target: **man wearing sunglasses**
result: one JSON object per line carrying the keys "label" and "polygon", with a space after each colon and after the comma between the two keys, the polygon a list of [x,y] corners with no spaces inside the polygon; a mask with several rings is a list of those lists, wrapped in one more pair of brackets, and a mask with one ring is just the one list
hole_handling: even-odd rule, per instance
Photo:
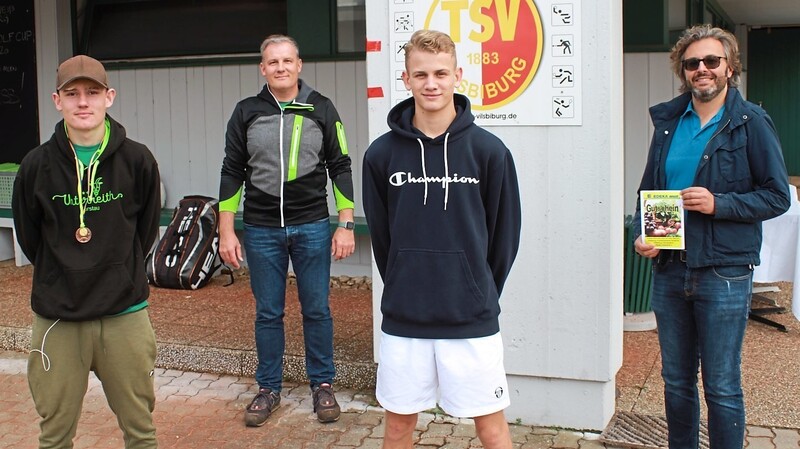
{"label": "man wearing sunglasses", "polygon": [[636,236],[635,249],[640,255],[653,259],[652,303],[659,331],[670,449],[698,449],[700,410],[697,385],[698,368],[702,369],[711,449],[742,449],[745,429],[745,414],[741,381],[741,351],[751,298],[753,266],[760,264],[761,222],[782,214],[790,205],[788,178],[779,141],[772,121],[763,109],[742,99],[737,88],[742,67],[735,37],[727,31],[707,25],[699,25],[686,30],[670,53],[672,68],[682,83],[680,96],[651,108],[650,113],[655,129],[639,190],[680,190],[685,212],[685,251],[656,249]]}

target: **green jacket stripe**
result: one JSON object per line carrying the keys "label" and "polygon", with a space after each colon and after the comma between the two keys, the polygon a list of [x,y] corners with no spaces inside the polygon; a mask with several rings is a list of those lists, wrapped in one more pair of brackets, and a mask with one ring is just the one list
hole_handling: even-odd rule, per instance
{"label": "green jacket stripe", "polygon": [[343,124],[339,120],[336,123],[336,128],[337,136],[341,150],[341,154],[348,155],[348,150],[346,138]]}
{"label": "green jacket stripe", "polygon": [[302,136],[303,116],[301,115],[295,115],[291,138],[288,170],[287,177],[287,181],[294,181],[297,177],[297,173],[299,150]]}

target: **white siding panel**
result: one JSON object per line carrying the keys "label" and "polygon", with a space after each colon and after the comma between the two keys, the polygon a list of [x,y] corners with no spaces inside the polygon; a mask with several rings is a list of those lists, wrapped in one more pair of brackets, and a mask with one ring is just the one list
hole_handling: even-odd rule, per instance
{"label": "white siding panel", "polygon": [[120,106],[123,100],[119,94],[121,90],[119,84],[119,72],[109,71],[107,73],[109,82],[109,86],[113,88],[117,91],[117,96],[114,101],[112,105],[106,112],[116,120],[124,125],[122,121],[121,112]]}
{"label": "white siding panel", "polygon": [[258,65],[240,65],[240,84],[241,88],[240,93],[240,99],[255,95],[260,91],[264,84],[264,80],[259,71]]}
{"label": "white siding panel", "polygon": [[176,204],[185,194],[193,194],[191,182],[191,160],[189,148],[189,125],[187,88],[189,81],[187,77],[187,68],[170,68],[169,73],[169,102],[167,106],[170,114],[168,122],[171,128],[170,143],[170,149],[172,164],[172,184],[166,188],[177,193],[173,198]]}
{"label": "white siding panel", "polygon": [[303,64],[301,69],[300,78],[309,85],[316,90],[319,90],[317,84],[317,78],[316,63],[310,63],[306,64]]}
{"label": "white siding panel", "polygon": [[360,161],[369,144],[368,129],[368,119],[366,61],[358,61],[356,64],[355,76],[354,95],[356,106],[356,111],[355,122],[357,125],[355,136]]}
{"label": "white siding panel", "polygon": [[624,87],[625,147],[625,164],[626,168],[625,185],[625,213],[631,215],[636,211],[636,193],[646,161],[649,136],[649,116],[647,112],[649,98],[647,94],[648,90],[648,55],[644,53],[626,53],[624,57],[624,63],[625,83]]}
{"label": "white siding panel", "polygon": [[187,69],[187,102],[188,120],[187,129],[190,176],[189,183],[192,192],[196,194],[205,194],[209,184],[205,178],[207,161],[205,146],[205,134],[203,130],[205,123],[203,68],[196,67]]}
{"label": "white siding panel", "polygon": [[[363,157],[369,145],[368,115],[366,61],[357,61],[355,69],[355,89],[354,96],[356,105],[354,122],[357,126],[348,135],[348,140],[356,143],[351,146],[350,156],[354,164],[353,176],[355,187],[355,201],[356,205],[355,212],[357,216],[363,216],[363,206],[361,201],[362,193],[362,167]],[[371,267],[372,260],[371,245],[368,235],[357,239],[357,247],[353,258],[358,258],[358,262],[350,262],[362,266]],[[371,275],[371,271],[366,274]]]}
{"label": "white siding panel", "polygon": [[153,95],[152,99],[153,107],[152,115],[153,125],[153,142],[147,143],[157,159],[161,176],[166,192],[166,198],[161,200],[169,207],[175,207],[182,196],[178,190],[178,183],[173,172],[172,133],[170,102],[170,69],[158,69],[152,71]]}
{"label": "white siding panel", "polygon": [[224,153],[224,131],[227,120],[223,113],[223,89],[222,68],[218,66],[208,67],[203,70],[204,76],[204,90],[203,97],[205,101],[204,107],[205,113],[204,134],[205,132],[204,145],[206,166],[205,171],[206,184],[205,189],[206,195],[217,197],[222,157]]}
{"label": "white siding panel", "polygon": [[[224,119],[222,128],[223,132],[237,103],[244,98],[241,94],[241,81],[240,74],[241,68],[238,66],[222,66],[221,76],[222,114]],[[224,141],[219,143],[221,154],[224,147]]]}
{"label": "white siding panel", "polygon": [[137,125],[138,129],[135,135],[129,132],[130,137],[147,145],[154,154],[158,158],[153,147],[155,141],[154,114],[154,95],[153,70],[135,70],[136,77],[135,81],[136,93],[135,101],[137,113]]}
{"label": "white siding panel", "polygon": [[[318,91],[330,99],[338,109],[339,98],[346,99],[344,91],[340,97],[339,94],[336,90],[336,63],[330,62],[323,62],[319,63],[316,63],[316,78],[315,83],[311,85]],[[337,63],[341,65],[345,63]]]}
{"label": "white siding panel", "polygon": [[650,106],[663,102],[668,101],[680,93],[678,91],[680,85],[678,79],[671,70],[669,57],[669,53],[649,53],[647,65],[648,71],[644,76],[647,76],[649,80],[648,93]]}
{"label": "white siding panel", "polygon": [[119,114],[115,117],[126,129],[129,135],[134,136],[138,136],[137,99],[138,95],[136,81],[136,71],[118,71],[117,90],[117,101],[114,102],[118,105]]}
{"label": "white siding panel", "polygon": [[645,164],[653,129],[649,114],[649,108],[656,104],[667,101],[678,95],[680,83],[670,68],[669,53],[624,53],[625,138],[625,214],[634,214],[636,206],[636,194]]}

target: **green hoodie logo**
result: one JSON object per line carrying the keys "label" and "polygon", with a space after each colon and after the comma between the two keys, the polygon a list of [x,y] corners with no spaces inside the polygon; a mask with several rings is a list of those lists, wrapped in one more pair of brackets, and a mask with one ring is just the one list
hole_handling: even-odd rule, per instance
{"label": "green hoodie logo", "polygon": [[[101,187],[103,183],[103,178],[99,177],[95,181],[92,189],[89,190],[92,192],[96,192],[96,194],[92,196],[87,192],[83,193],[83,202],[88,205],[86,211],[96,211],[100,210],[100,205],[106,203],[120,199],[124,196],[122,193],[115,193],[111,191],[100,193]],[[66,193],[64,194],[54,195],[52,198],[53,201],[61,200],[65,206],[80,206],[80,199],[77,194]]]}

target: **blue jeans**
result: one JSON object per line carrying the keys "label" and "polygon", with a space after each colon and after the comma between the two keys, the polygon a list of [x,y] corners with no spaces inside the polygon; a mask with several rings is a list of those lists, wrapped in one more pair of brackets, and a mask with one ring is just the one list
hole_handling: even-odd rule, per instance
{"label": "blue jeans", "polygon": [[665,402],[670,449],[697,449],[699,445],[699,428],[700,412],[697,384],[698,365],[701,370],[708,412],[708,428],[711,449],[734,449],[743,447],[745,426],[745,413],[741,380],[741,353],[752,293],[752,268],[748,266],[722,266],[691,269],[678,259],[676,250],[674,260],[653,262],[653,286],[651,302],[656,317],[662,360],[662,374],[665,384]]}
{"label": "blue jeans", "polygon": [[329,222],[327,218],[311,223],[289,226],[283,228],[245,225],[244,242],[251,278],[251,286],[256,303],[255,337],[258,360],[256,379],[259,387],[281,392],[283,373],[283,358],[285,347],[284,323],[285,295],[289,258],[295,271],[302,314],[307,374],[312,386],[325,382],[332,383],[335,373],[333,361],[333,326],[328,297],[329,291],[331,256],[331,235]]}

